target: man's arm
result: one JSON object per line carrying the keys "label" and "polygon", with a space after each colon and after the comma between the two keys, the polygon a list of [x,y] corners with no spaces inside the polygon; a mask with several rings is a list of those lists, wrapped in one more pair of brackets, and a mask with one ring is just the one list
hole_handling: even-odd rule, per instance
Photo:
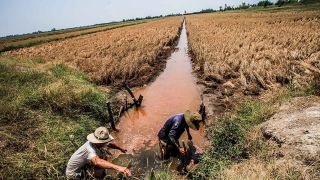
{"label": "man's arm", "polygon": [[186,155],[185,154],[184,148],[180,147],[179,143],[175,140],[175,138],[169,135],[169,138],[170,140],[179,151],[182,155]]}
{"label": "man's arm", "polygon": [[176,121],[171,128],[168,135],[169,139],[172,143],[179,151],[180,153],[184,155],[185,153],[184,149],[180,147],[180,146],[176,139],[177,134],[177,130],[180,128],[184,128],[181,123],[183,122],[181,121]]}
{"label": "man's arm", "polygon": [[106,146],[113,149],[117,149],[124,153],[128,152],[127,151],[126,149],[120,147],[114,143],[111,142]]}
{"label": "man's arm", "polygon": [[189,127],[188,126],[184,129],[186,129],[188,137],[188,141],[189,139],[191,142],[192,138],[192,137],[190,133]]}
{"label": "man's arm", "polygon": [[91,161],[93,164],[95,166],[106,169],[114,169],[122,173],[126,176],[131,176],[131,174],[130,170],[125,167],[119,166],[114,164],[110,162],[100,158],[97,156],[96,156],[92,158]]}

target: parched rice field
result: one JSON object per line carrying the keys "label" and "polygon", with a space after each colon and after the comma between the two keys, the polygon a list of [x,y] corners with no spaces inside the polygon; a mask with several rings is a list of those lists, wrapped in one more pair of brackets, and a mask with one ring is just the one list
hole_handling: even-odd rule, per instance
{"label": "parched rice field", "polygon": [[53,42],[36,46],[3,53],[3,54],[22,58],[37,58],[45,60],[47,62],[59,63],[63,62],[88,74],[95,81],[99,83],[113,84],[121,80],[130,80],[140,78],[144,82],[149,81],[148,77],[143,80],[143,76],[152,73],[153,68],[158,62],[157,58],[163,56],[163,50],[172,45],[179,35],[179,30],[184,17],[179,17],[173,17],[138,25],[127,27],[81,36],[61,41]]}
{"label": "parched rice field", "polygon": [[[189,49],[195,69],[207,83],[221,83],[229,80],[237,86],[272,89],[280,84],[289,84],[294,80],[298,82],[309,81],[315,73],[320,73],[320,16],[319,11],[297,11],[263,12],[257,12],[215,13],[186,16]],[[49,62],[58,63],[63,62],[88,74],[96,83],[116,85],[124,80],[129,81],[137,80],[143,84],[151,80],[150,74],[155,73],[155,68],[159,67],[160,58],[164,58],[169,48],[178,38],[183,16],[159,20],[143,24],[106,31],[82,36],[3,53],[5,55],[26,58],[38,58]]]}
{"label": "parched rice field", "polygon": [[[72,73],[64,64],[88,74],[90,78],[98,84],[120,85],[122,80],[147,83],[164,63],[174,44],[178,39],[182,23],[185,17],[189,47],[189,52],[192,59],[193,67],[199,76],[199,81],[208,85],[215,84],[209,88],[227,84],[240,91],[247,88],[274,89],[280,85],[308,82],[320,73],[320,12],[316,11],[250,12],[212,13],[174,17],[153,21],[147,23],[79,36],[26,48],[3,52],[0,56],[2,77],[0,109],[2,133],[0,146],[4,151],[0,154],[3,159],[0,164],[0,179],[64,179],[65,166],[74,149],[70,145],[69,134],[73,133],[78,137],[84,136],[83,132],[90,132],[99,124],[98,120],[105,120],[107,116],[104,109],[105,99],[112,99],[104,92],[97,91],[82,73]],[[246,168],[252,177],[262,177],[260,167],[266,167],[259,164],[254,160],[233,168],[239,171],[224,171],[239,180],[238,175]],[[40,71],[33,71],[34,67],[25,67],[21,61],[28,62],[29,59],[38,60],[27,63],[42,62],[36,64],[37,68],[49,69],[47,74]],[[267,166],[267,171],[274,177],[274,168]],[[19,58],[19,64],[7,63],[15,58]],[[228,98],[222,97],[220,101],[227,102]],[[57,77],[49,76],[54,73]],[[221,92],[221,97],[226,95]]]}
{"label": "parched rice field", "polygon": [[232,79],[234,84],[239,85],[244,87],[254,85],[266,89],[271,89],[279,83],[287,83],[294,79],[303,79],[308,81],[308,77],[312,77],[313,73],[320,72],[320,15],[319,11],[286,11],[273,13],[269,12],[225,13],[216,13],[188,16],[186,17],[189,46],[189,49],[193,55],[193,61],[195,65],[195,69],[201,72],[208,79]]}
{"label": "parched rice field", "polygon": [[146,20],[142,21],[143,20],[139,21],[133,21],[108,24],[97,25],[84,27],[72,28],[63,30],[53,31],[37,34],[39,33],[34,33],[25,35],[8,37],[0,38],[0,51],[11,46],[17,46],[32,43],[36,43],[40,41],[46,42],[70,38],[87,34],[89,34],[97,32],[104,31],[121,27],[133,25],[138,24],[145,22],[147,22]]}

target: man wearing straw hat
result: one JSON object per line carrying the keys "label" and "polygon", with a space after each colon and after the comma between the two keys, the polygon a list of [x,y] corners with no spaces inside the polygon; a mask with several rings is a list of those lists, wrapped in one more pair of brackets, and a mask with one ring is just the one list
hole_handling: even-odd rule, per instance
{"label": "man wearing straw hat", "polygon": [[110,135],[108,129],[104,127],[100,127],[95,130],[95,132],[88,135],[87,138],[88,141],[84,144],[73,154],[68,162],[66,170],[66,174],[68,179],[87,179],[89,172],[86,170],[94,170],[89,174],[95,178],[101,178],[105,176],[104,169],[114,169],[124,174],[124,176],[131,176],[131,172],[125,167],[119,166],[112,163],[104,159],[103,158],[103,154],[102,150],[104,147],[108,147],[119,150],[125,154],[127,150],[122,148],[111,142],[114,138]]}
{"label": "man wearing straw hat", "polygon": [[159,144],[161,152],[162,159],[167,159],[171,156],[176,156],[180,154],[184,156],[186,152],[185,152],[183,147],[180,147],[179,143],[179,139],[185,130],[187,131],[189,141],[193,139],[189,131],[189,127],[190,128],[194,130],[199,130],[200,125],[199,125],[202,120],[202,116],[197,112],[191,112],[188,110],[184,113],[177,114],[169,118],[161,129],[158,134],[159,140]]}

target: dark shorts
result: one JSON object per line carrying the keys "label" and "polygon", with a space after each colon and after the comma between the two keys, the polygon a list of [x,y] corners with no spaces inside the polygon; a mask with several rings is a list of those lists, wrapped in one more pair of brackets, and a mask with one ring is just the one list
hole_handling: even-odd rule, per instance
{"label": "dark shorts", "polygon": [[105,170],[98,167],[91,165],[89,165],[77,171],[73,174],[71,175],[67,175],[67,179],[70,180],[81,180],[96,179],[92,176],[94,175],[94,171],[98,169],[104,171],[103,176],[105,176],[106,175]]}
{"label": "dark shorts", "polygon": [[171,157],[178,157],[179,155],[180,154],[178,149],[174,147],[174,145],[170,143],[170,141],[159,139],[159,145],[161,156],[161,157],[163,160],[168,159]]}
{"label": "dark shorts", "polygon": [[71,175],[67,175],[67,180],[83,180],[88,179],[88,175],[86,170],[85,169],[81,169],[83,170],[78,171]]}

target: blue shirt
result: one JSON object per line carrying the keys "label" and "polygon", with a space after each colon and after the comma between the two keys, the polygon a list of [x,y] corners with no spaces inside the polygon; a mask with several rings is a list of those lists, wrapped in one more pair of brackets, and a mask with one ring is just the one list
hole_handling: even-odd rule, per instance
{"label": "blue shirt", "polygon": [[185,129],[187,126],[186,122],[184,118],[184,113],[179,113],[181,114],[177,114],[171,117],[166,121],[164,125],[161,129],[158,134],[159,139],[163,140],[172,144],[176,147],[179,148],[178,140],[185,130]]}

